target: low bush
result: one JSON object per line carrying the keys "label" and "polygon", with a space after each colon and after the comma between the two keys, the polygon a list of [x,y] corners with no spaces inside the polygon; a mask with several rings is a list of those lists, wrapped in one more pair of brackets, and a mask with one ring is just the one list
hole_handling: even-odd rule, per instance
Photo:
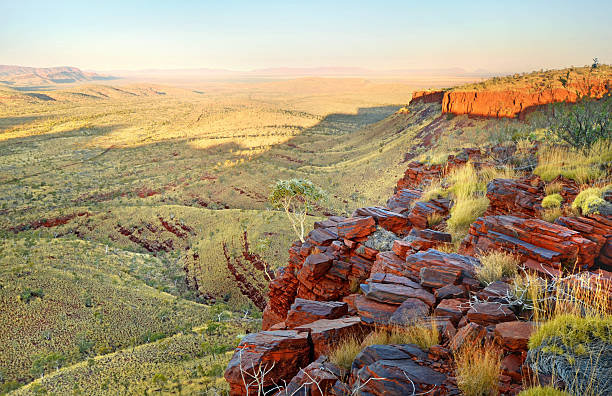
{"label": "low bush", "polygon": [[568,314],[562,314],[543,324],[532,334],[529,340],[529,349],[535,349],[542,345],[545,340],[555,338],[570,351],[577,355],[586,353],[585,344],[593,342],[595,340],[600,340],[612,344],[612,315],[599,317],[595,316],[584,317]]}
{"label": "low bush", "polygon": [[563,187],[563,184],[559,182],[553,182],[546,185],[545,190],[546,195],[548,195],[557,194],[561,192]]}
{"label": "low bush", "polygon": [[555,208],[560,208],[563,201],[563,199],[561,195],[557,193],[549,195],[547,195],[542,201],[542,207],[546,209]]}
{"label": "low bush", "polygon": [[456,375],[457,385],[465,396],[492,396],[498,394],[498,383],[501,370],[501,363],[502,351],[495,346],[489,345],[482,346],[478,343],[465,343],[454,355],[456,367],[455,371]]}
{"label": "low bush", "polygon": [[570,396],[570,394],[566,392],[559,390],[549,386],[544,387],[539,386],[527,389],[521,392],[518,396]]}
{"label": "low bush", "polygon": [[515,255],[504,252],[496,251],[492,251],[479,256],[480,265],[476,267],[476,277],[483,285],[488,285],[505,277],[512,277],[516,275],[520,262]]}
{"label": "low bush", "polygon": [[603,199],[603,194],[608,190],[612,188],[612,184],[607,186],[599,188],[595,187],[588,188],[580,192],[573,201],[572,206],[573,209],[578,210],[584,215],[595,214],[601,214],[602,211],[606,214],[611,211],[611,207],[612,205]]}

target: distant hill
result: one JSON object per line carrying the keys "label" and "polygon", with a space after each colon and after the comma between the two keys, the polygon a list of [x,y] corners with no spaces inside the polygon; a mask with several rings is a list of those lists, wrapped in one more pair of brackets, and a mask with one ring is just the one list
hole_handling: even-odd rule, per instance
{"label": "distant hill", "polygon": [[101,75],[91,72],[85,72],[75,67],[64,66],[47,68],[40,68],[9,65],[0,65],[0,82],[9,85],[38,85],[59,84],[114,79],[114,77]]}

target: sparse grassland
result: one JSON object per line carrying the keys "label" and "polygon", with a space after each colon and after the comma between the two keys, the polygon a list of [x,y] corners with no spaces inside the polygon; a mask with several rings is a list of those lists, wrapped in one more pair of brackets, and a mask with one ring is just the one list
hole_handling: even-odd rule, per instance
{"label": "sparse grassland", "polygon": [[[4,377],[20,381],[28,381],[59,366],[66,365],[98,355],[149,342],[202,324],[210,318],[209,308],[171,295],[146,285],[143,272],[157,273],[164,271],[163,262],[153,257],[124,251],[108,250],[101,244],[74,239],[30,238],[5,239],[0,246],[0,267],[2,283],[0,290],[0,323],[3,327],[0,333],[0,361]],[[40,366],[40,362],[50,354],[57,354],[57,363]]]}

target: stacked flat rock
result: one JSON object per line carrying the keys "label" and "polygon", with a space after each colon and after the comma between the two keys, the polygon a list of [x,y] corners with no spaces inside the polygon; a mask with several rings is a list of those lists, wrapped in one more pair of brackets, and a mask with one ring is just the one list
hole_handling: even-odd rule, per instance
{"label": "stacked flat rock", "polygon": [[531,178],[517,180],[509,179],[495,179],[488,183],[486,195],[490,203],[485,215],[510,215],[527,218],[532,217],[538,217],[538,213],[542,210],[541,204],[544,194],[543,183],[537,179]]}
{"label": "stacked flat rock", "polygon": [[492,250],[500,250],[516,254],[526,266],[547,276],[556,275],[561,275],[563,266],[570,269],[591,268],[598,254],[597,244],[585,238],[579,233],[561,225],[549,223],[539,219],[526,219],[513,216],[488,216],[478,218],[470,227],[469,235],[464,240],[461,245],[460,251],[465,254],[472,255]]}

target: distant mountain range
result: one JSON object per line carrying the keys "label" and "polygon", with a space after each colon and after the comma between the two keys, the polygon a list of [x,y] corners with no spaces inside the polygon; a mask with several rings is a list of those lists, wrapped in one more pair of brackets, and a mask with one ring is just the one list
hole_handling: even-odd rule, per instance
{"label": "distant mountain range", "polygon": [[11,86],[30,85],[38,85],[59,84],[114,79],[115,77],[101,75],[93,72],[85,72],[75,67],[62,66],[58,67],[43,68],[29,67],[10,65],[0,65],[0,82]]}
{"label": "distant mountain range", "polygon": [[0,83],[10,87],[19,88],[44,86],[115,79],[122,78],[137,80],[187,78],[191,79],[242,78],[286,78],[309,77],[420,77],[450,76],[459,77],[475,77],[480,78],[494,75],[484,70],[470,72],[460,68],[422,69],[406,69],[376,70],[358,67],[283,67],[267,68],[244,71],[221,69],[200,68],[184,69],[153,69],[131,70],[115,70],[103,72],[85,71],[75,67],[66,66],[45,68],[28,67],[12,65],[0,65]]}

